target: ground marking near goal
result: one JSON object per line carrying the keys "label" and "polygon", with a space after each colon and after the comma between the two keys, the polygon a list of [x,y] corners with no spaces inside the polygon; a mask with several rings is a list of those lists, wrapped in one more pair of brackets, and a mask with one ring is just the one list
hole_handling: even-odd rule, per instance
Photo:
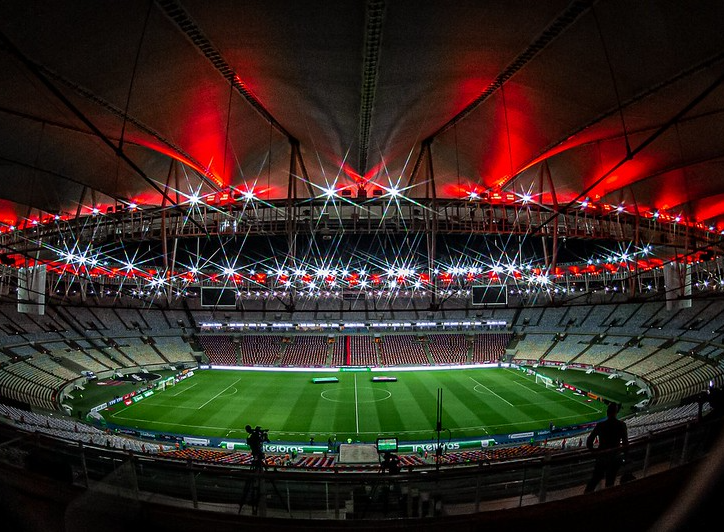
{"label": "ground marking near goal", "polygon": [[358,401],[357,376],[356,373],[354,376],[355,402],[355,406],[356,428],[356,434],[359,434],[359,422]]}
{"label": "ground marking near goal", "polygon": [[516,407],[514,405],[499,395],[495,392],[472,377],[468,377],[478,385],[484,388],[491,393],[512,407]]}
{"label": "ground marking near goal", "polygon": [[197,382],[185,388],[174,394],[172,394],[172,397],[175,397],[183,393],[191,388],[192,388],[198,384],[198,382]]}
{"label": "ground marking near goal", "polygon": [[204,404],[197,408],[198,411],[214,400],[220,396],[229,389],[235,386],[241,379],[242,378],[240,378],[236,380],[236,381],[220,392],[206,402]]}
{"label": "ground marking near goal", "polygon": [[[600,409],[593,407],[585,402],[584,401],[585,398],[581,398],[580,401],[574,394],[574,401],[596,412],[600,412]],[[516,375],[520,375],[519,374],[518,372],[513,372],[513,371],[509,369],[508,370]],[[522,386],[525,386],[517,381],[513,381],[513,382]],[[531,378],[527,378],[526,381],[529,382]],[[536,386],[538,386],[537,383]]]}

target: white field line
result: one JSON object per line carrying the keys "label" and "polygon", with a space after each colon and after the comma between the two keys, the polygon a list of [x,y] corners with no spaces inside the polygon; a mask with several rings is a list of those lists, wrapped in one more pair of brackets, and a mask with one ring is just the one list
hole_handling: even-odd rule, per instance
{"label": "white field line", "polygon": [[356,372],[354,375],[355,395],[355,406],[356,428],[356,433],[359,434],[359,420],[358,399],[357,378]]}
{"label": "white field line", "polygon": [[211,402],[217,398],[229,389],[235,386],[241,379],[242,378],[239,378],[233,383],[210,399],[199,407],[196,409],[199,410],[201,409]]}
{"label": "white field line", "polygon": [[478,385],[484,388],[492,394],[508,404],[509,406],[514,407],[516,406],[514,405],[499,395],[495,392],[472,377],[468,377]]}
{"label": "white field line", "polygon": [[198,382],[196,382],[191,385],[187,387],[172,395],[172,397],[175,397],[188,390],[192,388],[198,384]]}

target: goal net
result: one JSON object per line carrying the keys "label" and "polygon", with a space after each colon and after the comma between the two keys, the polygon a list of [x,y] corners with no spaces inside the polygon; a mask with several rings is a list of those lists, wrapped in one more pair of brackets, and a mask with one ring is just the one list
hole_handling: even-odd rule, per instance
{"label": "goal net", "polygon": [[547,388],[555,388],[556,386],[552,378],[543,375],[537,374],[535,376],[535,380],[536,384],[540,384],[543,385]]}

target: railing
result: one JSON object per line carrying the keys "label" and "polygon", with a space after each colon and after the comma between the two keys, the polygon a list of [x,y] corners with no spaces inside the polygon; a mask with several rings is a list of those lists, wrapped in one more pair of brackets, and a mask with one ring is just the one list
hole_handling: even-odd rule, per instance
{"label": "railing", "polygon": [[[437,468],[434,464],[413,467],[393,476],[374,467],[363,472],[343,466],[317,471],[270,467],[263,470],[160,458],[87,446],[72,446],[36,434],[7,441],[1,446],[3,460],[24,458],[24,464],[44,463],[32,457],[45,457],[44,469],[76,485],[139,501],[152,497],[172,505],[217,512],[275,518],[346,520],[420,518],[442,515],[466,515],[496,509],[512,509],[580,495],[592,472],[596,455],[583,447],[563,452],[550,452],[539,458],[493,463],[461,464]],[[631,443],[618,476],[631,482],[677,467],[701,461],[716,444],[720,427],[718,423],[702,422],[648,435]]]}
{"label": "railing", "polygon": [[679,219],[641,216],[608,208],[570,209],[557,215],[558,224],[542,224],[551,218],[554,207],[511,202],[493,203],[463,199],[432,200],[418,197],[412,201],[390,201],[378,197],[366,201],[316,199],[301,200],[291,204],[284,200],[215,204],[185,205],[171,211],[155,207],[82,216],[77,218],[51,217],[28,224],[22,228],[10,230],[4,225],[0,234],[0,245],[16,248],[29,242],[61,245],[67,239],[83,243],[101,240],[125,240],[159,238],[165,230],[166,236],[177,238],[198,236],[243,234],[284,235],[292,229],[294,233],[342,233],[366,234],[389,231],[427,232],[432,230],[434,220],[435,230],[442,234],[488,233],[493,234],[526,234],[533,231],[551,235],[556,227],[560,236],[630,242],[638,236],[642,242],[653,242],[680,247],[689,247],[692,238],[709,243],[719,242],[722,236],[701,224]]}

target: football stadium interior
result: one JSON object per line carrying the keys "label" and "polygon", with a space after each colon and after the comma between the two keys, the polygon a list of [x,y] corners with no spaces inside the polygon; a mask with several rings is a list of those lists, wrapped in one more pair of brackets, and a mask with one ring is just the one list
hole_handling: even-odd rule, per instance
{"label": "football stadium interior", "polygon": [[[684,530],[715,524],[724,475],[723,401],[724,369],[724,3],[703,0],[383,1],[332,2],[155,0],[53,2],[29,0],[0,6],[0,488],[0,510],[11,530],[196,530],[209,527],[335,530],[456,527],[462,530],[557,529],[571,525],[592,530]],[[601,426],[609,411],[625,422],[628,441],[606,451]],[[614,479],[595,485],[603,463]]]}

